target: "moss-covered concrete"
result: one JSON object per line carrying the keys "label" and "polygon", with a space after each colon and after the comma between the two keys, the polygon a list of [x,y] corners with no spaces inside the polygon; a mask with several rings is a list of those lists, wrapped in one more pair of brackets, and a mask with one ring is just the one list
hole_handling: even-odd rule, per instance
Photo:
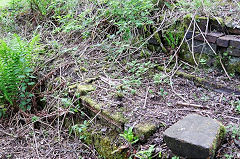
{"label": "moss-covered concrete", "polygon": [[81,95],[86,95],[88,92],[95,91],[95,87],[94,89],[93,85],[82,85],[78,84],[77,87],[77,93],[79,93]]}
{"label": "moss-covered concrete", "polygon": [[157,126],[154,124],[150,122],[146,122],[144,123],[140,123],[135,126],[134,129],[136,136],[138,136],[139,137],[141,142],[145,142],[153,133],[155,133],[158,127],[159,126]]}
{"label": "moss-covered concrete", "polygon": [[226,135],[227,132],[225,126],[220,123],[219,122],[220,126],[219,131],[215,139],[214,140],[214,141],[210,149],[210,154],[214,154],[211,156],[215,156],[216,151],[218,147],[219,147],[221,143],[224,139]]}
{"label": "moss-covered concrete", "polygon": [[115,140],[119,137],[119,133],[117,130],[111,129],[110,131],[106,131],[102,132],[99,128],[102,128],[103,126],[99,124],[96,124],[96,125],[89,127],[88,127],[82,131],[83,132],[76,134],[80,136],[81,136],[83,140],[86,144],[91,145],[95,148],[100,156],[106,159],[121,159],[126,158],[126,151],[119,148],[122,144],[120,140]]}
{"label": "moss-covered concrete", "polygon": [[[228,93],[233,93],[237,95],[239,94],[240,96],[240,89],[235,88],[235,89],[228,88],[220,84],[214,83],[205,79],[205,78],[198,77],[194,75],[179,71],[178,71],[174,73],[176,74],[176,75],[187,79],[190,80],[192,80],[195,84],[195,85],[208,89],[210,89],[217,92]],[[163,66],[158,66],[157,69],[161,71],[164,71],[165,69]],[[171,70],[167,68],[166,67],[166,71],[168,72],[172,71]]]}
{"label": "moss-covered concrete", "polygon": [[92,99],[88,96],[82,96],[81,98],[81,102],[83,106],[87,107],[88,109],[96,114],[99,114],[99,118],[100,117],[104,119],[111,124],[112,124],[122,130],[124,126],[124,124],[127,120],[128,119],[124,118],[123,113],[119,111],[114,112],[110,112],[112,111],[106,109],[102,109],[102,105],[98,103],[97,103]]}

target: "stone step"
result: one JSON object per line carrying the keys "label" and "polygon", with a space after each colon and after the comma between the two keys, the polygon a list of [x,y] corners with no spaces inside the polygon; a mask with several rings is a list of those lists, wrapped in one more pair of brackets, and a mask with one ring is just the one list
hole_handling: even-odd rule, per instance
{"label": "stone step", "polygon": [[190,114],[167,129],[164,133],[164,139],[167,145],[172,151],[174,153],[181,156],[189,158],[214,158],[214,156],[218,146],[219,146],[225,135],[226,131],[223,125],[219,122],[213,119],[205,117],[195,114]]}

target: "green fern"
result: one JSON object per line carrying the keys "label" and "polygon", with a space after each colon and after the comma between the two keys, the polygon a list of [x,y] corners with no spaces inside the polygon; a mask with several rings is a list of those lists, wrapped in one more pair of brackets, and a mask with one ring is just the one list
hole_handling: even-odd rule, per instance
{"label": "green fern", "polygon": [[20,102],[20,106],[24,111],[27,108],[21,105],[23,99],[26,103],[28,97],[32,96],[28,91],[27,93],[26,87],[33,84],[30,79],[33,78],[32,73],[32,69],[33,63],[32,65],[32,60],[34,56],[33,52],[35,45],[39,38],[39,36],[34,37],[30,43],[24,42],[26,41],[21,40],[19,36],[15,35],[15,38],[8,43],[4,40],[0,40],[0,98],[0,103],[3,104],[7,104],[14,105],[15,107],[16,102]]}

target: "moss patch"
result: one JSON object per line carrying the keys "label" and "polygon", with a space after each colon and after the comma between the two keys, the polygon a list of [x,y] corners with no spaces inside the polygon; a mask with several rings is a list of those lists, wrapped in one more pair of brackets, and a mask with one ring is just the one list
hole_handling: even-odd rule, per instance
{"label": "moss patch", "polygon": [[95,91],[95,88],[91,85],[82,85],[78,84],[77,87],[77,92],[81,95],[86,95],[88,92]]}
{"label": "moss patch", "polygon": [[225,137],[226,135],[226,130],[224,126],[220,123],[220,126],[218,134],[215,139],[210,149],[210,152],[208,153],[210,153],[212,157],[214,157],[217,149],[218,147],[221,143]]}
{"label": "moss patch", "polygon": [[108,122],[112,124],[118,128],[122,130],[124,125],[124,123],[128,120],[123,116],[122,112],[114,112],[114,113],[109,111],[105,109],[102,109],[102,105],[95,102],[94,100],[87,96],[83,96],[81,97],[82,103],[83,105],[88,108],[88,109],[96,114],[99,114],[100,117],[104,119]]}
{"label": "moss patch", "polygon": [[147,122],[148,123],[140,123],[135,126],[134,129],[136,136],[138,136],[143,142],[148,138],[157,130],[157,126],[155,124]]}
{"label": "moss patch", "polygon": [[115,138],[119,136],[119,132],[115,130],[112,130],[106,133],[101,132],[101,131],[97,129],[100,129],[98,128],[103,126],[101,125],[95,125],[94,128],[89,128],[83,131],[83,132],[79,135],[84,136],[84,141],[89,145],[93,145],[94,147],[100,155],[107,159],[109,158],[116,159],[121,159],[126,157],[126,151],[118,151],[118,147],[122,146],[121,145],[121,143],[117,142]]}

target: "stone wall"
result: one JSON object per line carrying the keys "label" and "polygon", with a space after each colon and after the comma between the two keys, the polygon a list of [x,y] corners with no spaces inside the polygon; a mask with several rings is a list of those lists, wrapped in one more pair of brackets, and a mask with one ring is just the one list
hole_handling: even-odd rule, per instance
{"label": "stone wall", "polygon": [[188,31],[186,35],[185,40],[188,45],[188,50],[182,51],[182,57],[186,60],[192,63],[193,61],[189,59],[190,53],[187,51],[194,52],[195,57],[198,62],[203,58],[208,66],[218,65],[217,64],[220,57],[223,59],[226,69],[231,73],[240,73],[240,28],[231,28],[222,23],[218,22],[222,20],[210,20],[207,26],[207,20],[202,17],[197,22],[200,29],[193,31],[193,27]]}

